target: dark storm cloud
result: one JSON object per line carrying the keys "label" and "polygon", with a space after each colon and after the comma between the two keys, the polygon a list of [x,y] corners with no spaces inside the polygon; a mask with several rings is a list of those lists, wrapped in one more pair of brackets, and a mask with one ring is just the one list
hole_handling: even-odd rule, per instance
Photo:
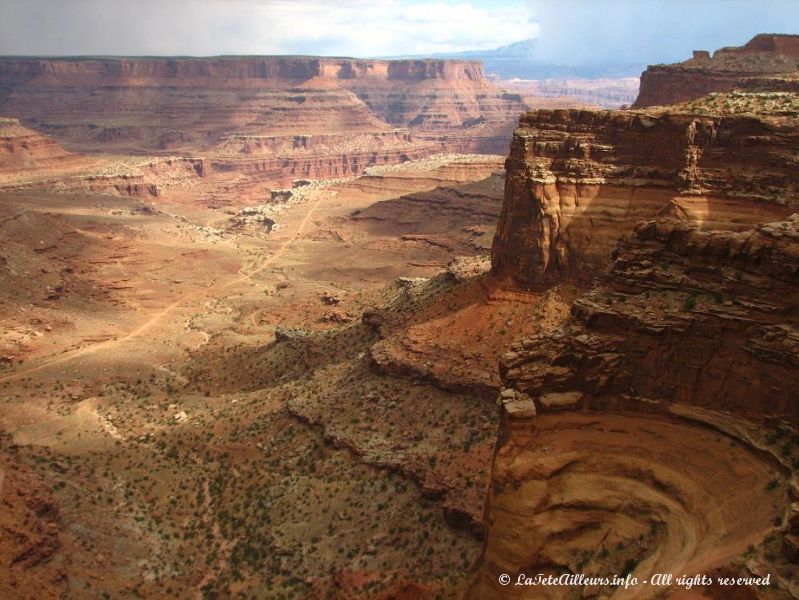
{"label": "dark storm cloud", "polygon": [[302,2],[285,0],[106,0],[4,0],[0,6],[0,54],[171,54],[204,55],[213,54],[324,53],[368,56],[404,52],[420,53],[455,50],[472,47],[487,48],[535,35],[536,27],[527,22],[528,13],[524,0],[503,0],[487,5],[481,0],[311,0]]}
{"label": "dark storm cloud", "polygon": [[139,0],[135,1],[93,0],[8,0],[0,4],[0,52],[18,54],[149,54],[174,53],[177,48],[185,48],[184,54],[202,53],[209,47],[208,36],[218,36],[232,42],[231,47],[236,47],[236,40],[244,38],[248,33],[237,26],[239,21],[228,17],[243,7],[281,6],[285,3],[279,0],[262,2],[231,0]]}

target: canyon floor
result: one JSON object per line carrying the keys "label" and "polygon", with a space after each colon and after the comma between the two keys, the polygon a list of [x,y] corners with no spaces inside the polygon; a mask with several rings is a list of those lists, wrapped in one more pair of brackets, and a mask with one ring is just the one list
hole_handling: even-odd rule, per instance
{"label": "canyon floor", "polygon": [[109,157],[6,180],[0,204],[6,280],[0,301],[3,321],[0,420],[4,435],[1,473],[14,502],[7,516],[9,578],[0,588],[18,597],[167,597],[196,595],[210,597],[361,597],[454,594],[466,584],[479,552],[483,502],[496,429],[496,364],[500,352],[524,326],[518,315],[538,311],[553,325],[567,312],[568,290],[539,295],[504,290],[487,276],[487,255],[501,204],[503,156],[440,155],[404,164],[372,168],[363,177],[314,182],[298,188],[277,203],[267,202],[270,191],[238,175],[152,177],[163,191],[158,197],[98,193],[84,187],[121,160]]}
{"label": "canyon floor", "polygon": [[[8,285],[4,285],[0,423],[3,433],[0,476],[10,509],[3,515],[11,577],[2,583],[3,594],[23,598],[61,597],[453,598],[462,596],[473,578],[484,535],[484,505],[497,429],[498,359],[514,340],[553,331],[567,319],[580,287],[565,282],[542,291],[520,291],[490,277],[488,253],[502,202],[503,156],[439,155],[407,163],[371,168],[362,177],[312,182],[276,195],[242,175],[149,174],[161,191],[158,196],[99,193],[85,187],[98,173],[119,170],[116,157],[5,182],[0,223]],[[612,535],[597,530],[592,549],[562,543],[558,528],[580,526],[587,513],[558,512],[547,525],[557,543],[547,550],[605,570],[626,568],[639,552],[656,548],[679,568],[708,557],[722,543],[740,553],[768,529],[781,507],[780,474],[765,460],[719,435],[650,418],[595,417],[550,418],[551,436],[517,457],[516,468],[555,477],[568,502],[612,508],[623,494],[644,496],[638,509],[623,510]],[[594,454],[585,436],[596,436],[596,471],[606,481],[623,481],[646,464],[655,483],[587,498],[580,469],[563,475],[552,461]],[[677,475],[668,466],[673,446],[706,457],[706,464]],[[728,453],[734,453],[730,471],[711,471]],[[747,511],[768,506],[747,526]],[[741,477],[757,479],[757,484],[739,489]],[[625,515],[645,511],[646,522]]]}

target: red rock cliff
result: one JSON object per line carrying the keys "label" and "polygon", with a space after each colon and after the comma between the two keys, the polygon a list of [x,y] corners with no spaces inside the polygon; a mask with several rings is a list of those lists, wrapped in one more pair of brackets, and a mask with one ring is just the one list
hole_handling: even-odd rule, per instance
{"label": "red rock cliff", "polygon": [[615,111],[541,110],[524,114],[514,135],[506,167],[505,200],[492,251],[493,273],[526,287],[559,281],[564,278],[588,279],[605,266],[618,238],[632,230],[636,222],[662,214],[673,214],[707,227],[727,226],[735,228],[770,217],[782,218],[798,207],[795,192],[799,179],[792,165],[799,146],[799,133],[791,120],[759,118],[751,115],[701,115],[677,108],[672,111]]}
{"label": "red rock cliff", "polygon": [[305,57],[222,57],[200,58],[0,58],[0,80],[4,85],[24,83],[28,85],[48,85],[55,82],[67,84],[105,83],[112,80],[121,85],[151,85],[154,80],[170,81],[170,85],[194,86],[198,79],[212,79],[214,87],[238,87],[243,81],[254,80],[252,85],[262,85],[262,80],[300,82],[316,77],[331,79],[365,79],[407,81],[434,79],[449,81],[466,81],[485,85],[480,61],[422,60],[402,60],[392,61]]}
{"label": "red rock cliff", "polygon": [[35,170],[59,169],[88,163],[86,159],[67,152],[54,140],[37,132],[21,126],[18,120],[0,117],[0,182],[7,175],[12,175]]}
{"label": "red rock cliff", "polygon": [[[523,116],[507,161],[507,183],[503,211],[493,249],[494,272],[522,286],[555,285],[564,278],[594,278],[559,329],[518,340],[501,359],[500,428],[485,509],[486,544],[469,599],[653,598],[670,592],[639,585],[628,590],[610,583],[516,586],[518,576],[582,574],[592,578],[624,573],[645,582],[654,572],[746,576],[783,572],[768,587],[740,586],[735,593],[749,600],[784,595],[795,586],[795,565],[799,560],[799,408],[794,400],[799,392],[799,198],[794,164],[799,146],[799,98],[794,94],[753,94],[744,98],[745,114],[736,114],[740,93],[700,103],[646,111],[593,112],[541,111]],[[701,590],[702,598],[730,598],[730,589],[711,585]],[[711,112],[718,101],[731,112]]]}
{"label": "red rock cliff", "polygon": [[213,145],[228,135],[307,135],[361,132],[383,132],[398,128],[412,128],[419,139],[458,151],[506,151],[513,123],[525,105],[518,95],[502,93],[483,78],[481,63],[474,61],[412,60],[387,61],[304,57],[220,57],[212,58],[0,58],[0,113],[20,118],[24,124],[54,136],[69,149],[81,151],[193,151]]}
{"label": "red rock cliff", "polygon": [[[799,412],[795,399],[799,393],[799,323],[795,309],[799,302],[799,214],[785,221],[763,224],[741,232],[707,231],[672,218],[644,221],[617,249],[609,274],[574,304],[572,319],[555,332],[518,341],[502,359],[502,420],[485,514],[487,532],[484,556],[469,598],[572,598],[583,586],[562,587],[545,596],[532,589],[498,586],[499,574],[568,572],[594,574],[631,572],[642,581],[655,572],[676,572],[700,565],[708,573],[721,568],[745,576],[768,571],[797,556],[799,525],[788,503],[785,482],[799,464],[795,443]],[[746,587],[746,598],[768,597],[763,591]],[[724,589],[710,590],[710,598],[728,598]],[[784,553],[764,547],[775,540]],[[789,579],[774,584],[774,588],[792,586]],[[799,500],[799,491],[791,487],[790,499]],[[628,597],[607,589],[608,597]]]}
{"label": "red rock cliff", "polygon": [[682,63],[650,66],[642,75],[639,95],[633,107],[639,108],[676,103],[698,98],[712,92],[725,92],[740,87],[768,89],[795,89],[795,82],[799,73],[799,35],[759,34],[742,47],[729,47],[718,50],[711,57],[709,53],[701,51],[694,52],[694,57]]}

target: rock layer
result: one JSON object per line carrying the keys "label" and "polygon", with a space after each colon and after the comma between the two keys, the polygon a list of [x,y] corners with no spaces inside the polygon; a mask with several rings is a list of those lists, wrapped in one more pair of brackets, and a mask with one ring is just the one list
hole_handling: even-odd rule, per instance
{"label": "rock layer", "polygon": [[[665,590],[597,584],[555,587],[499,585],[498,575],[581,573],[592,575],[630,574],[643,580],[657,572],[751,575],[792,571],[797,555],[792,503],[799,497],[793,478],[799,465],[799,412],[793,399],[799,392],[799,222],[796,171],[799,105],[793,92],[724,93],[668,108],[625,111],[539,111],[523,115],[507,160],[504,204],[492,250],[493,274],[522,288],[552,288],[574,281],[585,291],[572,303],[571,317],[554,330],[520,338],[501,360],[501,422],[485,516],[487,543],[470,595],[474,598],[655,598]],[[782,591],[741,587],[741,598],[779,597],[794,585],[787,576],[776,584]],[[703,589],[703,597],[729,597],[729,589]]]}
{"label": "rock layer", "polygon": [[712,92],[724,92],[743,87],[750,88],[796,90],[797,77],[799,73],[799,35],[759,34],[742,47],[728,47],[717,50],[712,56],[707,51],[695,51],[691,59],[678,64],[650,66],[642,75],[639,95],[633,106],[638,108],[676,103],[698,98]]}
{"label": "rock layer", "polygon": [[212,150],[213,156],[209,163],[211,169],[217,171],[235,171],[285,185],[298,178],[331,178],[357,176],[361,174],[369,167],[408,161],[431,154],[439,147],[435,144],[416,141],[408,130],[389,130],[375,132],[304,135],[255,136],[235,135],[226,138]]}
{"label": "rock layer", "polygon": [[[502,426],[507,436],[495,457],[486,514],[487,542],[480,572],[468,598],[516,598],[533,599],[602,597],[607,598],[652,598],[664,592],[663,588],[639,584],[627,590],[610,585],[515,586],[519,576],[582,574],[589,577],[637,576],[639,583],[655,572],[697,573],[744,552],[748,543],[758,540],[784,508],[781,490],[767,489],[771,474],[757,455],[739,446],[731,448],[730,439],[688,424],[637,415],[585,414],[570,412],[515,420]],[[512,584],[502,587],[498,582],[501,574],[510,574]],[[735,462],[735,469],[718,469],[719,463]],[[739,485],[744,478],[750,485]]]}
{"label": "rock layer", "polygon": [[0,177],[4,175],[23,173],[46,169],[60,169],[66,167],[78,165],[87,162],[79,157],[64,150],[56,141],[49,137],[22,126],[17,119],[0,118]]}
{"label": "rock layer", "polygon": [[524,341],[506,359],[501,370],[506,383],[536,399],[552,392],[579,392],[581,407],[599,409],[624,407],[618,399],[627,394],[757,417],[768,414],[799,424],[799,411],[791,400],[799,391],[799,380],[795,370],[799,363],[799,322],[791,309],[799,303],[799,218],[795,215],[788,221],[761,225],[743,232],[710,232],[670,218],[641,222],[631,237],[620,244],[608,276],[574,303],[572,323],[552,336]]}
{"label": "rock layer", "polygon": [[[506,152],[514,120],[526,106],[519,95],[502,92],[484,79],[480,62],[425,60],[375,61],[347,59],[264,57],[233,57],[189,59],[40,59],[0,58],[0,111],[20,118],[23,122],[56,137],[68,147],[87,151],[196,153],[199,149],[220,153],[227,166],[252,171],[279,171],[284,179],[293,176],[333,176],[361,172],[365,166],[398,161],[444,150],[451,152]],[[271,162],[255,162],[251,154],[270,149]],[[232,149],[238,145],[240,157],[234,161]],[[324,154],[308,156],[316,147]]]}
{"label": "rock layer", "polygon": [[[503,417],[486,511],[487,544],[472,598],[568,598],[576,589],[500,588],[496,583],[499,573],[584,572],[595,574],[634,572],[641,580],[655,572],[701,572],[732,564],[734,571],[745,567],[738,560],[747,548],[751,558],[774,524],[788,524],[784,477],[797,462],[796,431],[799,415],[793,399],[799,391],[799,324],[794,309],[799,302],[799,215],[787,221],[762,225],[743,232],[712,232],[672,219],[644,221],[618,249],[609,275],[574,303],[572,320],[558,331],[521,340],[505,355],[501,364]],[[654,597],[659,590],[619,589],[611,597]],[[771,568],[782,559],[770,552]]]}
{"label": "rock layer", "polygon": [[630,232],[637,221],[667,213],[709,228],[739,229],[764,220],[783,218],[797,208],[795,157],[799,144],[795,119],[757,117],[753,115],[703,115],[693,111],[675,109],[671,111],[615,111],[541,110],[524,114],[516,131],[506,165],[507,172],[504,205],[491,255],[495,274],[527,287],[569,278],[588,279],[604,266],[619,237]]}

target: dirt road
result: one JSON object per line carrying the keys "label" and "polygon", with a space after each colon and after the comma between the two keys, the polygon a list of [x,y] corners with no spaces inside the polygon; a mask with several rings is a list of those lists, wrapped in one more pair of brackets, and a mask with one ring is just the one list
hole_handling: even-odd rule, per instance
{"label": "dirt road", "polygon": [[293,235],[286,240],[278,249],[256,268],[248,272],[240,272],[241,276],[223,284],[215,285],[185,294],[179,299],[156,313],[149,319],[124,336],[89,345],[66,353],[59,357],[46,360],[38,365],[20,370],[0,377],[0,382],[13,380],[99,351],[108,349],[143,335],[151,329],[158,322],[177,308],[187,302],[210,295],[247,281],[251,281],[252,277],[274,264],[302,234],[308,222],[325,197],[321,195],[309,208]]}

